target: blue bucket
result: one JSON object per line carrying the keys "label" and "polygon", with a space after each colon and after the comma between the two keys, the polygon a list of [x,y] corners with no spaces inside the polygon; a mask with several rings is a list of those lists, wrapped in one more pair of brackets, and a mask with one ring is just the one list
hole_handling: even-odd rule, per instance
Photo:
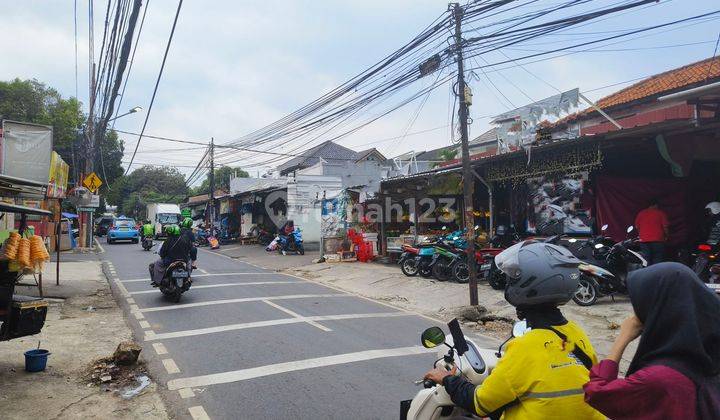
{"label": "blue bucket", "polygon": [[51,353],[47,350],[43,349],[34,349],[25,352],[25,370],[28,372],[34,372],[45,371],[48,357]]}

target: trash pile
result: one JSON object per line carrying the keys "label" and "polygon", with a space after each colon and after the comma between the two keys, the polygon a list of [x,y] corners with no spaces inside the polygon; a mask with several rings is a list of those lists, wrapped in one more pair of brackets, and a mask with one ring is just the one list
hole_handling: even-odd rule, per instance
{"label": "trash pile", "polygon": [[120,343],[112,356],[98,359],[89,366],[86,375],[88,386],[99,386],[105,392],[117,392],[122,398],[129,399],[141,394],[152,382],[147,374],[144,364],[138,362],[138,357],[143,347],[132,341],[126,341]]}

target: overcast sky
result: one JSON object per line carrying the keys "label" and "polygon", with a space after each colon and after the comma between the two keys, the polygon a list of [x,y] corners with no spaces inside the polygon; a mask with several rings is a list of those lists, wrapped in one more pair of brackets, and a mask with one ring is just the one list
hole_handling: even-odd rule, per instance
{"label": "overcast sky", "polygon": [[[211,1],[185,0],[146,134],[206,141],[213,136],[219,144],[234,139],[265,125],[306,104],[400,47],[447,9],[446,0],[353,0],[335,1],[221,0]],[[555,94],[555,90],[531,75],[530,71],[560,90],[578,87],[595,100],[628,84],[595,90],[600,87],[666,70],[712,56],[719,30],[718,19],[624,42],[592,52],[571,55],[525,66],[487,75],[498,88],[492,88],[484,76],[470,83],[474,91],[472,137],[488,129],[488,116]],[[0,80],[35,78],[59,90],[65,96],[75,96],[75,73],[73,0],[0,0],[1,55]],[[375,146],[389,157],[412,150],[419,151],[449,145],[449,87],[435,90],[411,127],[407,129],[418,104],[412,104],[339,142],[357,150]],[[151,0],[136,58],[122,107],[148,106],[177,4],[175,0]],[[576,30],[576,32],[606,31],[641,27],[719,9],[718,0],[666,0],[655,6],[628,13]],[[167,151],[180,145],[144,138],[136,159],[137,163],[195,165],[201,152],[197,150]],[[78,97],[85,103],[87,98],[88,24],[87,1],[78,1]],[[118,119],[117,129],[140,132],[145,112]],[[96,47],[100,42],[105,2],[95,1]],[[551,48],[553,39],[544,39],[524,49],[541,50]],[[137,138],[133,136],[121,135],[126,140],[127,160]],[[506,53],[514,58],[527,52],[507,49]],[[400,139],[377,141],[400,136],[407,130],[410,135]],[[233,163],[241,167],[252,164],[241,160]],[[252,167],[252,175],[263,168]],[[599,1],[603,6],[616,1]]]}

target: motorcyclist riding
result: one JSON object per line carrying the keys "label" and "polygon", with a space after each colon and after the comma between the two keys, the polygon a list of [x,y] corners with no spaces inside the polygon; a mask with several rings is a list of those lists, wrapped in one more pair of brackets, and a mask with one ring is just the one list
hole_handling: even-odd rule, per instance
{"label": "motorcyclist riding", "polygon": [[150,264],[151,284],[156,287],[164,275],[166,267],[176,261],[188,261],[192,248],[192,243],[188,241],[186,236],[181,235],[180,228],[176,225],[170,225],[165,227],[165,231],[167,238],[162,245],[158,253],[160,257],[158,260]]}
{"label": "motorcyclist riding", "polygon": [[283,255],[285,255],[290,245],[290,240],[294,240],[293,233],[295,229],[293,220],[287,220],[285,224],[281,228],[279,231],[279,235],[285,239],[287,239],[283,243],[283,247],[282,251]]}
{"label": "motorcyclist riding", "polygon": [[195,246],[196,240],[195,236],[192,229],[192,224],[193,222],[191,218],[187,217],[182,220],[181,225],[181,233],[192,245],[190,252],[190,258],[192,262],[192,268],[196,270],[197,251],[197,247]]}
{"label": "motorcyclist riding", "polygon": [[431,371],[424,377],[443,385],[454,404],[480,416],[497,418],[504,413],[504,419],[535,419],[546,418],[601,419],[605,417],[584,402],[583,385],[588,382],[590,365],[597,363],[597,357],[588,337],[578,325],[565,319],[558,306],[569,302],[577,288],[579,275],[578,266],[581,262],[566,249],[549,243],[526,241],[512,246],[495,258],[498,266],[508,277],[505,299],[515,307],[519,318],[525,319],[531,330],[509,341],[505,352],[488,378],[477,387],[461,376],[454,376],[458,368],[448,371],[442,366]]}
{"label": "motorcyclist riding", "polygon": [[141,229],[141,239],[148,237],[152,238],[155,234],[154,229],[155,231],[154,227],[150,221],[151,220],[145,220],[143,225]]}

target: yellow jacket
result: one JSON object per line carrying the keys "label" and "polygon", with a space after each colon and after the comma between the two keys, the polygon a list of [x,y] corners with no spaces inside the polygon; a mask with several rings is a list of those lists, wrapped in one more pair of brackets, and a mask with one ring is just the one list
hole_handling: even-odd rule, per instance
{"label": "yellow jacket", "polygon": [[504,412],[503,419],[604,419],[604,416],[584,402],[583,385],[589,381],[589,371],[571,352],[577,344],[592,360],[593,364],[597,364],[597,357],[589,339],[581,328],[571,321],[564,325],[552,327],[568,337],[565,343],[554,331],[543,329],[534,329],[522,336],[513,339],[508,343],[506,351],[491,374],[475,391],[475,410],[479,415],[484,416],[506,405],[511,404]]}

